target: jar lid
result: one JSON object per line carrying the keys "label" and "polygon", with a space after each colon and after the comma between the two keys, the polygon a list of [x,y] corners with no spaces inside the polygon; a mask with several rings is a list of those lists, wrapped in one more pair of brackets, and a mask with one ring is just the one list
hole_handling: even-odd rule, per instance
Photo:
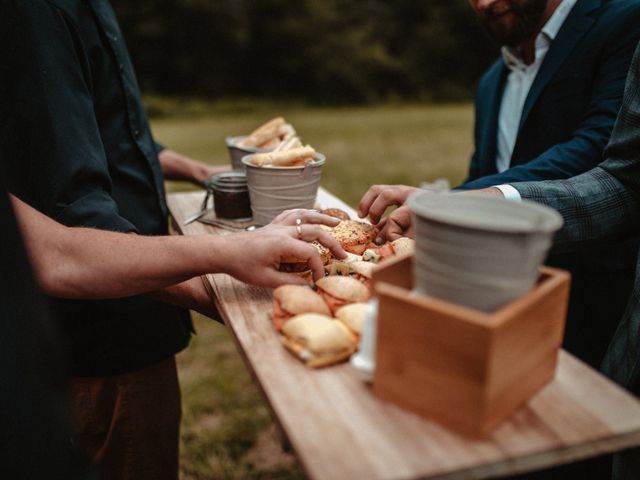
{"label": "jar lid", "polygon": [[247,180],[245,172],[235,172],[225,172],[214,175],[210,177],[205,181],[205,185],[208,190],[242,191],[247,189]]}

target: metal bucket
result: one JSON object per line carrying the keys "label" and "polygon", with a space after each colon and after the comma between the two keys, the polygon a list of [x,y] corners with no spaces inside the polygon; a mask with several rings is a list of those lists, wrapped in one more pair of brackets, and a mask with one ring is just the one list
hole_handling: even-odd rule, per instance
{"label": "metal bucket", "polygon": [[247,155],[255,153],[260,153],[272,151],[273,149],[269,148],[269,149],[254,147],[239,147],[237,144],[247,137],[245,136],[230,136],[225,138],[225,142],[228,150],[232,167],[235,170],[243,170],[242,158]]}
{"label": "metal bucket", "polygon": [[246,170],[251,206],[254,222],[263,225],[270,223],[277,215],[288,209],[303,208],[310,209],[314,207],[321,176],[322,168],[326,159],[324,155],[316,152],[313,163],[305,166],[283,167],[258,167],[251,164],[251,154],[242,158],[242,163]]}
{"label": "metal bucket", "polygon": [[491,197],[469,194],[436,194],[424,192],[410,196],[408,203],[413,213],[413,222],[415,226],[416,246],[414,269],[416,291],[489,313],[521,295],[532,287],[538,277],[538,269],[552,243],[553,235],[562,225],[562,217],[553,209],[530,202],[517,203]]}

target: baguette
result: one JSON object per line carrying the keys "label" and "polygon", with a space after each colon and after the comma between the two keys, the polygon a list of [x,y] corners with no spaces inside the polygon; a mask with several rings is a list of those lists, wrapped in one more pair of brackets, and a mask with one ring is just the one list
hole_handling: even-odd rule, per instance
{"label": "baguette", "polygon": [[286,122],[283,117],[277,117],[262,125],[255,130],[243,140],[239,144],[240,147],[259,147],[264,145],[279,135],[279,129],[284,126]]}
{"label": "baguette", "polygon": [[281,151],[256,154],[251,156],[251,163],[256,166],[290,166],[298,164],[303,166],[307,159],[313,159],[315,151],[311,146],[307,145],[308,146]]}

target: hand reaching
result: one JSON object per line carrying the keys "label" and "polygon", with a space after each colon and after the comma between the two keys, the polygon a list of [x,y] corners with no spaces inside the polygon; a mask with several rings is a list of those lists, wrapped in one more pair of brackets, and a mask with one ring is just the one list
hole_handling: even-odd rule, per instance
{"label": "hand reaching", "polygon": [[358,209],[358,215],[362,218],[368,217],[373,224],[380,222],[381,217],[389,206],[395,205],[400,206],[404,204],[409,196],[420,188],[401,185],[374,185],[365,193],[360,202]]}

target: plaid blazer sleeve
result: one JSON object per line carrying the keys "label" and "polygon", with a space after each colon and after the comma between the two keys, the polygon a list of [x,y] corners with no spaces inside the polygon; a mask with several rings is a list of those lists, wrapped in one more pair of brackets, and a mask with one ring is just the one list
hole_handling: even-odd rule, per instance
{"label": "plaid blazer sleeve", "polygon": [[626,84],[624,98],[609,144],[605,151],[605,160],[597,167],[581,175],[565,180],[513,183],[512,186],[517,189],[523,198],[545,204],[559,211],[566,222],[554,241],[557,248],[569,247],[574,248],[579,244],[596,242],[624,236],[637,231],[640,224],[640,43],[636,50],[630,69]]}

